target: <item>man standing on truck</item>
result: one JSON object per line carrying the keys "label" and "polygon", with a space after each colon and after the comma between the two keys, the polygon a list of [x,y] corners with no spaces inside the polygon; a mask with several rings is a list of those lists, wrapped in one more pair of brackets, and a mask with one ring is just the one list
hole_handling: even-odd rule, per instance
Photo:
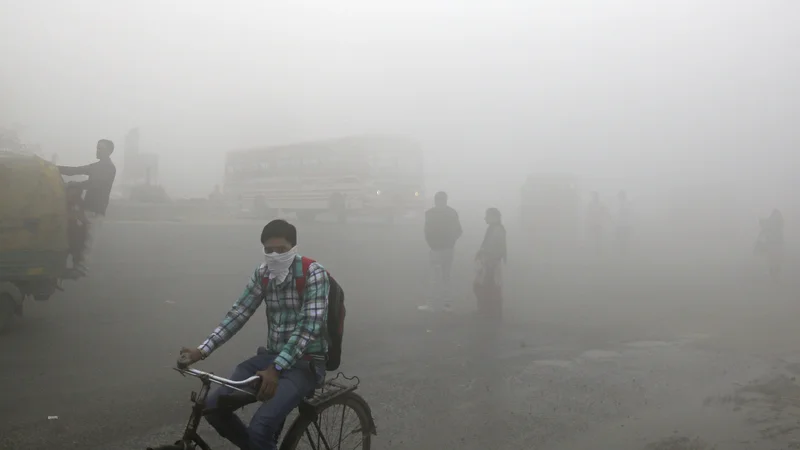
{"label": "man standing on truck", "polygon": [[[436,205],[425,213],[425,237],[430,249],[430,259],[432,271],[434,301],[442,310],[447,311],[451,310],[450,299],[450,276],[454,253],[454,246],[463,233],[458,214],[452,207],[448,206],[448,195],[444,192],[436,192],[434,199]],[[431,303],[417,307],[420,311],[431,311],[436,308]]]}
{"label": "man standing on truck", "polygon": [[76,167],[58,166],[60,173],[67,176],[87,175],[88,179],[80,183],[80,187],[85,191],[83,206],[87,220],[86,241],[84,248],[84,264],[88,263],[88,257],[90,253],[104,219],[116,173],[116,168],[110,157],[114,150],[114,143],[110,140],[103,139],[97,142],[96,155],[98,161],[87,165]]}

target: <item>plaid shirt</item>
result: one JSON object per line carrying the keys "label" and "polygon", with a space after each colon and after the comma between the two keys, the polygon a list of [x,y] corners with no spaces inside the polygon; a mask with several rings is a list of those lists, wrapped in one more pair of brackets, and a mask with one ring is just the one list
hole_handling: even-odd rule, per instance
{"label": "plaid shirt", "polygon": [[269,274],[266,264],[261,264],[253,273],[244,291],[232,307],[220,324],[198,348],[207,356],[234,336],[252,316],[265,300],[269,334],[266,348],[269,352],[277,355],[274,363],[282,368],[290,368],[304,355],[309,355],[323,361],[327,352],[327,343],[323,336],[323,331],[327,320],[328,302],[330,283],[327,273],[321,265],[315,262],[309,266],[304,292],[304,299],[300,299],[296,284],[297,274],[302,272],[302,258],[298,255],[284,283],[269,282],[265,293],[264,284]]}

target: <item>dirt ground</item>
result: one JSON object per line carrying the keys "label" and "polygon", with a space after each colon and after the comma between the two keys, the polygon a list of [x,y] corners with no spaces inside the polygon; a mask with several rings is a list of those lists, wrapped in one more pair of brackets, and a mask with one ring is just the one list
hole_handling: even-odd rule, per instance
{"label": "dirt ground", "polygon": [[[795,319],[800,308],[794,261],[790,261],[782,284],[770,283],[760,265],[748,256],[748,243],[725,254],[689,255],[668,245],[640,245],[630,257],[592,256],[578,248],[556,254],[545,252],[509,224],[510,255],[505,288],[505,323],[493,334],[475,315],[471,293],[472,259],[482,232],[477,216],[459,245],[454,271],[455,311],[451,314],[424,314],[415,308],[427,297],[427,255],[419,224],[308,224],[300,227],[300,251],[319,260],[339,278],[347,293],[348,313],[343,372],[360,376],[359,391],[371,405],[379,431],[373,449],[504,449],[727,450],[800,448],[800,383],[795,379],[800,371],[799,332]],[[47,303],[28,303],[26,317],[0,340],[0,381],[6,387],[0,407],[0,449],[138,449],[175,440],[188,416],[188,394],[197,385],[169,370],[180,347],[199,344],[226,312],[261,257],[258,240],[261,223],[108,223],[98,244],[90,278],[71,285]],[[261,311],[237,337],[201,366],[227,376],[236,363],[253,353],[266,337],[265,317]],[[203,428],[215,448],[229,448]]]}

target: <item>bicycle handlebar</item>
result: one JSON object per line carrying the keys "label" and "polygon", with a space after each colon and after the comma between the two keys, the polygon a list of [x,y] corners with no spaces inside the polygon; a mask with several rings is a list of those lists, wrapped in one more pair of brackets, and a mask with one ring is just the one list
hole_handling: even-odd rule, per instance
{"label": "bicycle handlebar", "polygon": [[238,381],[225,378],[206,372],[197,369],[186,367],[187,368],[177,367],[174,369],[184,375],[190,375],[199,378],[204,378],[213,383],[225,386],[240,392],[252,395],[256,393],[239,388],[241,387],[254,384],[261,381],[261,377],[257,375],[252,376],[244,380]]}

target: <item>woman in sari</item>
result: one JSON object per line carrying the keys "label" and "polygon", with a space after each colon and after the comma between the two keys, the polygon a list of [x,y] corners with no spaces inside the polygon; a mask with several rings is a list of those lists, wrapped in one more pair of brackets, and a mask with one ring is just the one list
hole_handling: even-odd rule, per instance
{"label": "woman in sari", "polygon": [[477,301],[479,315],[490,320],[499,322],[502,318],[502,266],[506,261],[507,257],[506,244],[506,231],[501,221],[501,214],[497,208],[489,208],[486,212],[485,220],[488,225],[481,247],[476,256],[477,271],[473,286]]}

